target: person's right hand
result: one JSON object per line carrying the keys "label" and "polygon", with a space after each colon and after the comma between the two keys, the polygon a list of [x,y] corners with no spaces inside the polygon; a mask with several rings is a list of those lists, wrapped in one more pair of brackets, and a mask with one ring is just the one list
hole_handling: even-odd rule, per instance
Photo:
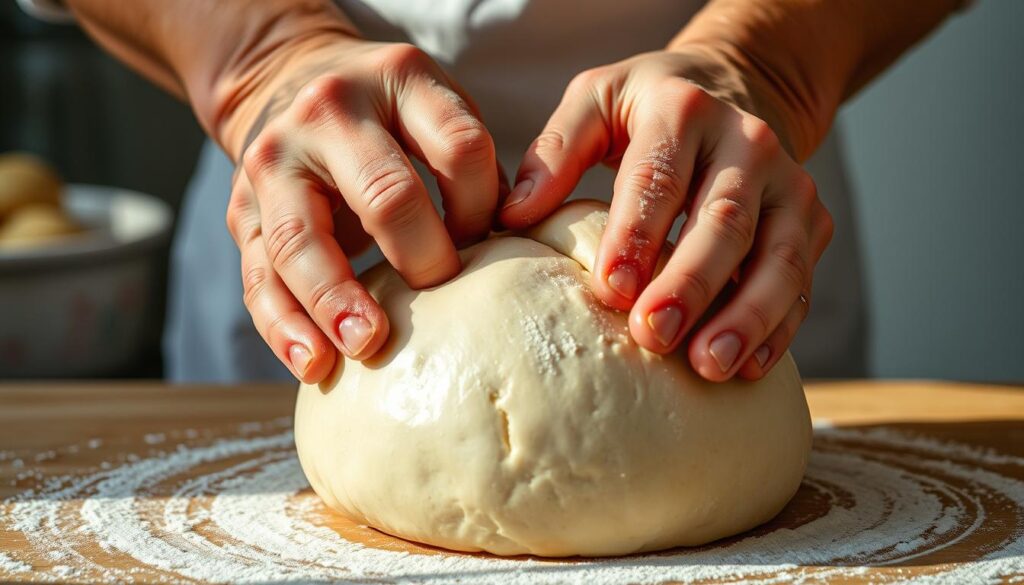
{"label": "person's right hand", "polygon": [[[226,148],[241,154],[227,213],[227,225],[241,252],[245,303],[260,334],[295,376],[310,384],[324,380],[336,361],[335,347],[353,359],[372,357],[388,337],[389,327],[385,313],[356,279],[347,257],[364,250],[374,239],[390,262],[413,289],[434,286],[452,277],[461,269],[455,246],[487,236],[498,199],[499,175],[493,142],[468,98],[429,57],[412,45],[374,43],[334,32],[289,44],[253,69],[250,83],[224,102],[234,104]],[[405,153],[422,160],[436,177],[444,201],[445,220],[434,210],[425,187]]]}

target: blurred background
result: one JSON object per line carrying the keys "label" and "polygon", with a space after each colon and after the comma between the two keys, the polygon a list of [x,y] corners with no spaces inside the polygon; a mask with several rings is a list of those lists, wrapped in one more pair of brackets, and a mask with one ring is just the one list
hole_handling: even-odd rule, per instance
{"label": "blurred background", "polygon": [[[854,185],[870,307],[870,370],[873,376],[1005,381],[1024,381],[1024,232],[1019,225],[1024,218],[1024,110],[1017,101],[1024,92],[1024,37],[1018,30],[1024,19],[1024,1],[990,0],[955,18],[851,102],[839,117],[849,177]],[[51,162],[67,182],[110,185],[156,196],[176,212],[204,137],[187,108],[140,79],[97,49],[75,26],[45,25],[22,14],[13,2],[0,3],[0,151],[29,151]],[[168,239],[151,244],[152,273],[143,292],[141,334],[130,337],[133,360],[91,373],[105,377],[161,377],[160,339],[164,316]],[[0,305],[0,320],[15,319],[23,308]],[[11,284],[11,272],[0,269],[0,289]],[[0,338],[0,354],[18,350]]]}

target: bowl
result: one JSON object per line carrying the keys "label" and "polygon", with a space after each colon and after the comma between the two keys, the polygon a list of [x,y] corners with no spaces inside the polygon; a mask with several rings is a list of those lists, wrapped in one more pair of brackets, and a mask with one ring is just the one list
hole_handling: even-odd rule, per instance
{"label": "bowl", "polygon": [[61,238],[37,247],[0,250],[0,378],[52,378],[109,375],[132,361],[145,346],[147,320],[155,304],[153,292],[160,267],[160,250],[170,237],[173,213],[167,204],[153,196],[118,188],[79,184],[66,185],[63,197],[65,211],[86,228],[83,233]]}

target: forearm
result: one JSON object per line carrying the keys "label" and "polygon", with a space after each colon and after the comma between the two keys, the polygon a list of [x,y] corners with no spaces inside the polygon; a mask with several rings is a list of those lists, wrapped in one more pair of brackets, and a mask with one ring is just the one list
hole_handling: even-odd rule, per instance
{"label": "forearm", "polygon": [[763,86],[751,92],[755,99],[771,103],[754,104],[754,108],[773,113],[778,119],[769,121],[784,138],[794,156],[800,161],[809,157],[824,138],[841,103],[888,66],[904,51],[926,35],[962,4],[963,0],[753,0],[712,0],[669,45],[670,49],[694,45],[711,46],[751,75],[747,82]]}
{"label": "forearm", "polygon": [[355,35],[355,28],[330,0],[133,0],[66,0],[77,20],[95,40],[115,56],[167,91],[190,103],[204,129],[234,157],[239,155],[247,128],[236,128],[229,122],[238,112],[244,97],[255,90],[271,65],[268,56],[286,54],[290,46],[320,35]]}

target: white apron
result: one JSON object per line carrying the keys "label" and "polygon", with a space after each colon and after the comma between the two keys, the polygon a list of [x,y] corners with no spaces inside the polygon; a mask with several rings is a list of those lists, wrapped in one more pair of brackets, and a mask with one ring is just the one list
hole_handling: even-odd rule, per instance
{"label": "white apron", "polygon": [[[498,157],[511,178],[523,151],[543,126],[560,99],[568,81],[580,71],[664,47],[704,3],[696,0],[451,0],[430,2],[409,0],[340,0],[340,6],[368,39],[412,42],[430,54],[475,98],[498,148]],[[168,378],[175,381],[233,382],[242,380],[291,378],[260,338],[242,302],[239,253],[223,225],[233,165],[212,143],[207,143],[186,197],[173,252],[165,352]],[[865,375],[865,320],[863,287],[850,202],[837,141],[831,136],[807,166],[836,222],[835,239],[816,270],[813,307],[792,348],[805,376],[855,377]],[[587,173],[574,196],[609,199],[614,173],[602,167]],[[352,261],[357,272],[377,262],[381,257],[376,249]],[[437,192],[432,177],[424,176],[436,202]]]}

